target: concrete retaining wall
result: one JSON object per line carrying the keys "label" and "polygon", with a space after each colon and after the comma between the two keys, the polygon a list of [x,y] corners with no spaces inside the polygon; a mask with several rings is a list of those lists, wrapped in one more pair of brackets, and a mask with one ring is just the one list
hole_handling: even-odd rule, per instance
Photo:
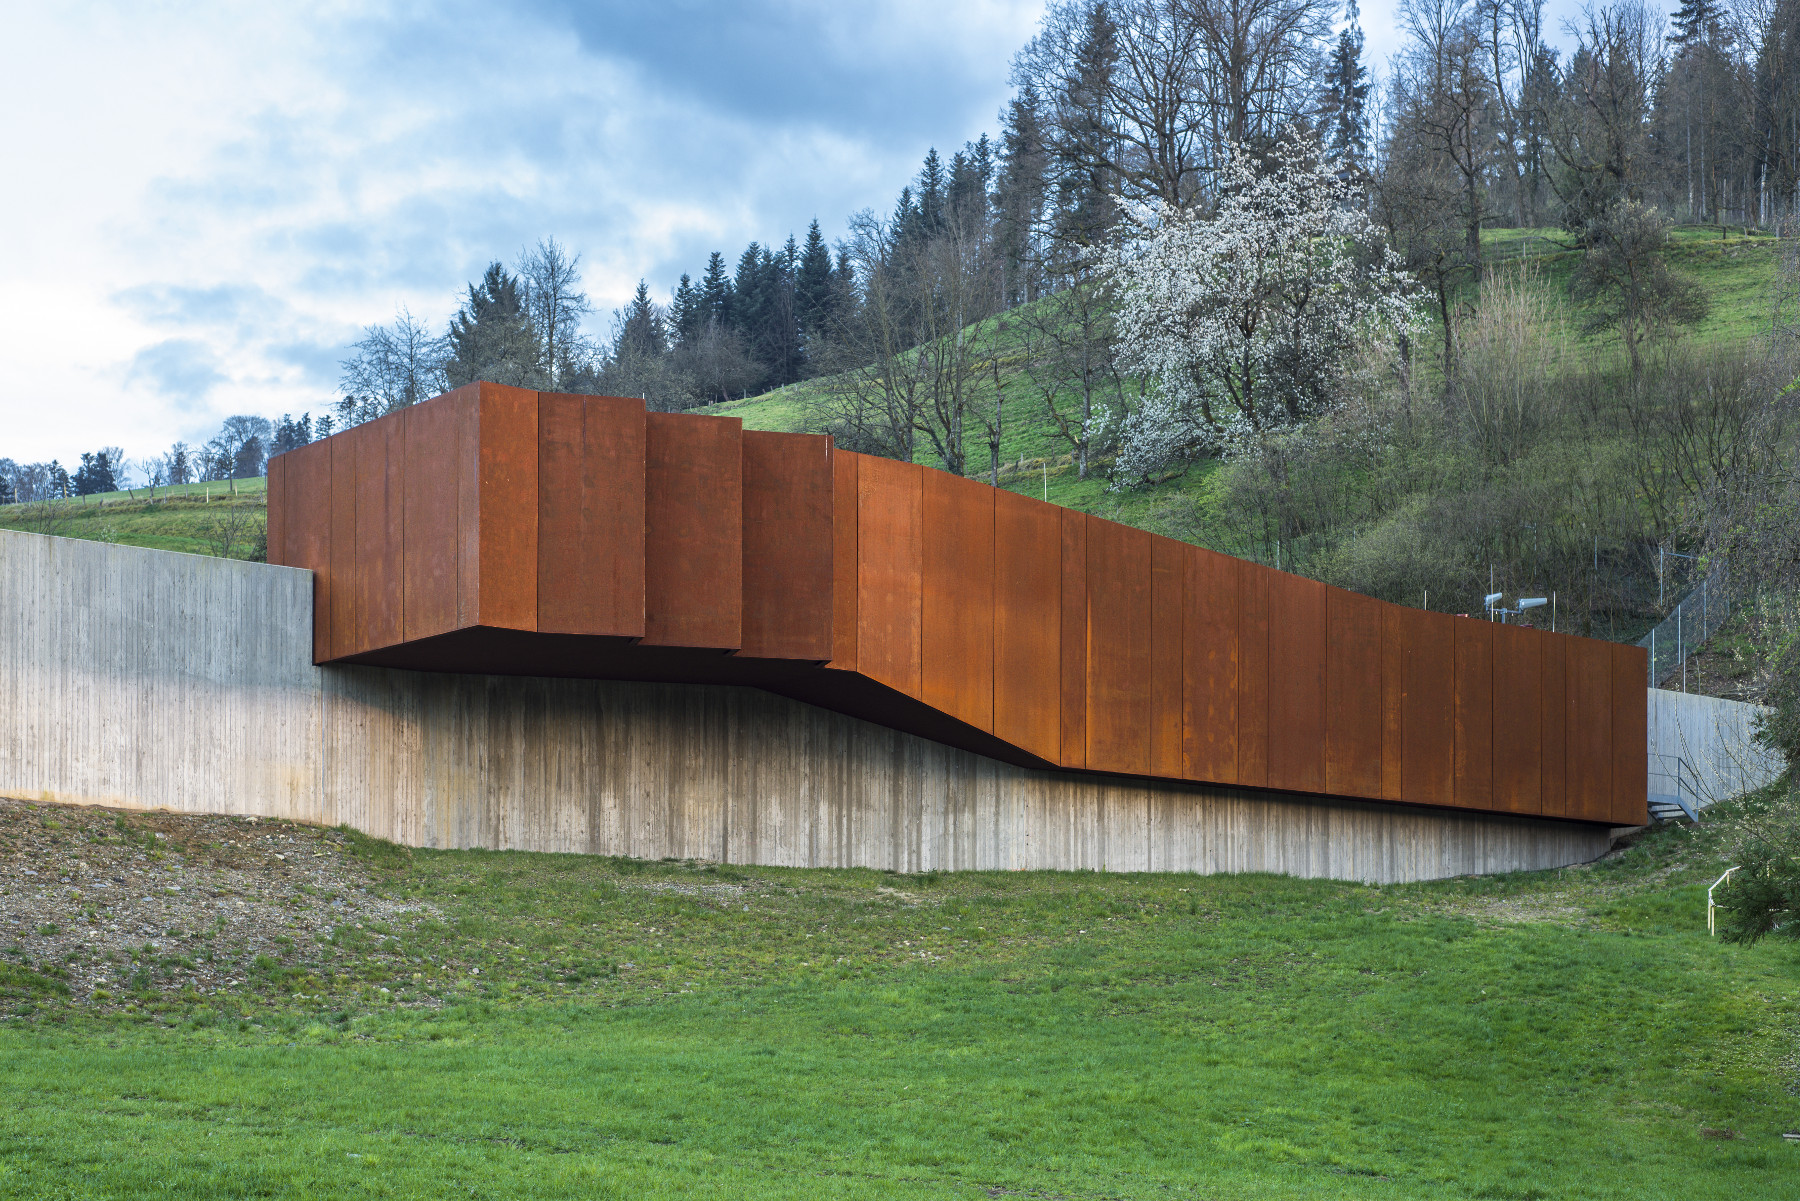
{"label": "concrete retaining wall", "polygon": [[1765,708],[1742,702],[1660,689],[1650,689],[1648,711],[1649,790],[1653,794],[1675,794],[1678,778],[1689,802],[1696,796],[1704,806],[1762,787],[1778,778],[1786,768],[1785,762],[1754,739],[1755,721]]}
{"label": "concrete retaining wall", "polygon": [[339,824],[415,846],[508,848],[805,866],[862,866],[909,871],[982,868],[1272,872],[1384,882],[1565,865],[1597,857],[1610,843],[1607,829],[1577,824],[1024,770],[769,694],[738,688],[472,676],[311,666],[311,574],[300,570],[0,531],[0,793],[48,801],[271,816]]}

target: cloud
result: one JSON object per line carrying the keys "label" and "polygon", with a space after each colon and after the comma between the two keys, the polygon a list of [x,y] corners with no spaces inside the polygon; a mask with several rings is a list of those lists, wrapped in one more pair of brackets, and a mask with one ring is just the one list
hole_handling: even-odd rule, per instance
{"label": "cloud", "polygon": [[951,147],[989,127],[1005,93],[1007,59],[1036,21],[1037,3],[991,0],[833,5],[810,0],[635,5],[546,0],[501,8],[472,2],[146,5],[73,2],[12,12],[0,57],[0,154],[31,187],[0,192],[0,221],[22,235],[0,266],[0,352],[22,395],[56,395],[59,403],[6,411],[0,455],[71,458],[90,441],[124,444],[132,455],[210,436],[225,414],[315,411],[334,400],[337,364],[368,324],[388,320],[401,304],[435,323],[449,318],[468,279],[549,234],[581,253],[597,331],[644,277],[660,295],[715,248],[733,257],[750,239],[779,241],[818,215],[831,235],[856,208],[886,206],[929,144]]}
{"label": "cloud", "polygon": [[219,385],[226,382],[227,377],[218,370],[218,362],[210,347],[193,339],[168,339],[140,349],[133,357],[125,378],[131,383],[143,382],[181,408],[195,408]]}
{"label": "cloud", "polygon": [[[529,0],[505,7],[464,0],[167,5],[67,2],[13,6],[0,47],[0,158],[25,185],[0,190],[0,223],[14,235],[0,264],[0,351],[16,396],[56,396],[57,404],[15,404],[4,413],[0,456],[71,459],[90,441],[123,445],[136,457],[177,439],[204,441],[227,414],[316,411],[334,399],[338,363],[368,324],[389,320],[400,305],[435,324],[448,319],[469,279],[549,234],[581,254],[598,334],[642,277],[660,295],[715,248],[733,259],[749,240],[780,241],[818,216],[830,238],[862,207],[884,211],[930,145],[947,152],[995,125],[1013,53],[1033,32],[1040,0],[664,0]],[[1391,7],[1369,3],[1362,14],[1373,54],[1392,43]]]}

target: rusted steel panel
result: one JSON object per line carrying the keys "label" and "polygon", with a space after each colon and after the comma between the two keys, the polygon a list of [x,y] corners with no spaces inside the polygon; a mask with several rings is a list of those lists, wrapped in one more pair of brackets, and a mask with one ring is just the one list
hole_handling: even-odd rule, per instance
{"label": "rusted steel panel", "polygon": [[403,414],[396,413],[354,428],[349,435],[359,444],[355,499],[359,642],[366,648],[389,646],[404,640],[403,609],[404,594],[403,547],[404,442]]}
{"label": "rusted steel panel", "polygon": [[1326,791],[1343,795],[1380,797],[1382,785],[1383,712],[1382,603],[1336,588],[1326,588],[1326,712]]}
{"label": "rusted steel panel", "polygon": [[1484,620],[1458,618],[1456,624],[1456,684],[1455,701],[1456,723],[1456,758],[1455,803],[1460,807],[1485,809],[1493,806],[1493,638],[1494,624]]}
{"label": "rusted steel panel", "polygon": [[1151,537],[1151,625],[1150,772],[1160,777],[1181,778],[1184,770],[1184,648],[1186,565],[1186,546],[1169,538]]}
{"label": "rusted steel panel", "polygon": [[819,661],[831,659],[834,618],[833,489],[832,443],[829,436],[755,431],[743,431],[743,655]]}
{"label": "rusted steel panel", "polygon": [[1612,662],[1612,795],[1610,819],[1614,825],[1633,826],[1647,824],[1647,650],[1634,646],[1613,644],[1611,648]]}
{"label": "rusted steel panel", "polygon": [[483,383],[480,387],[479,525],[479,620],[483,626],[527,630],[537,628],[538,512],[538,462],[537,395],[532,391]]}
{"label": "rusted steel panel", "polygon": [[1254,787],[1269,786],[1270,724],[1270,674],[1269,583],[1273,572],[1257,564],[1239,561],[1238,756],[1239,784]]}
{"label": "rusted steel panel", "polygon": [[1537,814],[1542,809],[1543,714],[1543,648],[1550,636],[1528,629],[1500,624],[1492,629],[1493,646],[1492,757],[1493,807],[1507,811]]}
{"label": "rusted steel panel", "polygon": [[1455,690],[1456,618],[1443,614],[1420,611],[1404,624],[1404,651],[1402,800],[1414,803],[1452,805],[1455,799]]}
{"label": "rusted steel panel", "polygon": [[285,531],[282,558],[272,560],[287,566],[305,568],[314,572],[314,660],[319,663],[332,657],[331,468],[332,444],[327,440],[296,449],[281,457],[284,463],[284,485],[280,494]]}
{"label": "rusted steel panel", "polygon": [[644,634],[644,579],[645,413],[642,401],[622,398],[538,393],[538,542],[537,551],[538,627],[541,631],[639,637]]}
{"label": "rusted steel panel", "polygon": [[329,652],[320,658],[333,659],[370,649],[360,626],[359,598],[360,594],[356,502],[361,440],[351,436],[355,431],[347,431],[326,442],[330,456],[330,505],[329,594],[331,622]]}
{"label": "rusted steel panel", "polygon": [[1326,781],[1325,659],[1326,621],[1325,586],[1320,582],[1276,571],[1269,576],[1269,784],[1274,787],[1311,792],[1323,791]]}
{"label": "rusted steel panel", "polygon": [[1403,799],[1403,772],[1405,757],[1404,723],[1408,649],[1407,624],[1410,615],[1400,606],[1388,604],[1382,606],[1381,679],[1381,785],[1379,794],[1384,800],[1395,801]]}
{"label": "rusted steel panel", "polygon": [[1056,762],[1060,755],[1061,553],[1061,521],[1056,507],[1008,491],[994,491],[994,735],[1046,760]]}
{"label": "rusted steel panel", "polygon": [[1540,700],[1540,812],[1546,816],[1562,817],[1565,813],[1565,760],[1567,688],[1565,671],[1566,651],[1570,640],[1567,636],[1549,635],[1542,639]]}
{"label": "rusted steel panel", "polygon": [[1090,516],[1087,522],[1088,630],[1087,690],[1087,766],[1092,770],[1148,775],[1151,769],[1152,536],[1145,532]]}
{"label": "rusted steel panel", "polygon": [[403,516],[404,637],[409,640],[433,636],[458,628],[459,487],[456,468],[459,446],[459,415],[456,405],[437,398],[402,410]]}
{"label": "rusted steel panel", "polygon": [[1060,510],[1061,559],[1060,686],[1060,765],[1080,769],[1086,766],[1087,724],[1088,598],[1087,575],[1087,518],[1081,513],[1064,509]]}
{"label": "rusted steel panel", "polygon": [[458,553],[457,620],[460,629],[476,625],[480,622],[480,384],[472,384],[448,393],[441,400],[455,409],[458,444],[456,470],[458,497]]}
{"label": "rusted steel panel", "polygon": [[1595,821],[1610,820],[1612,801],[1612,667],[1609,643],[1577,637],[1567,643],[1565,670],[1566,697],[1565,817]]}
{"label": "rusted steel panel", "polygon": [[266,562],[273,564],[281,564],[286,562],[286,526],[288,507],[285,502],[286,472],[287,462],[286,455],[277,455],[268,460],[266,474],[266,505],[265,530]]}
{"label": "rusted steel panel", "polygon": [[922,476],[922,687],[921,700],[968,724],[991,733],[993,724],[994,520],[994,489],[985,484],[927,468]]}
{"label": "rusted steel panel", "polygon": [[[637,402],[533,393],[482,384],[282,456],[271,466],[271,558],[317,571],[316,656],[455,670],[515,671],[764,685],[1013,762],[1053,761],[1067,767],[1625,823],[1642,820],[1644,710],[1641,651],[1396,608],[919,467],[833,451],[824,437],[743,433],[736,422],[688,415],[641,416]],[[596,572],[637,558],[619,547],[643,546],[645,596],[666,596],[671,627],[628,647],[614,618],[636,611]],[[442,638],[463,626],[520,620],[478,648]],[[823,661],[865,676],[806,674]]]}
{"label": "rusted steel panel", "polygon": [[711,418],[694,414],[654,413],[646,417],[645,536],[645,644],[737,649],[742,638],[742,427],[740,419]]}
{"label": "rusted steel panel", "polygon": [[832,455],[833,489],[833,607],[831,668],[852,671],[858,669],[859,557],[859,517],[860,511],[859,474],[862,455],[834,448]]}
{"label": "rusted steel panel", "polygon": [[1184,592],[1185,625],[1183,642],[1184,774],[1189,779],[1228,784],[1237,783],[1238,683],[1238,562],[1203,548],[1191,547],[1185,551],[1186,585]]}
{"label": "rusted steel panel", "polygon": [[859,462],[859,583],[857,656],[859,673],[917,699],[921,694],[921,516],[923,467],[867,456]]}

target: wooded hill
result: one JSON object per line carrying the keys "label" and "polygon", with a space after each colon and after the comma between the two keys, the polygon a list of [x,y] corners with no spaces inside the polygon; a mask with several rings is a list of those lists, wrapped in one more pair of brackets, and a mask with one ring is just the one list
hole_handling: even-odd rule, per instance
{"label": "wooded hill", "polygon": [[[1442,326],[1421,337],[1408,389],[1372,384],[1355,404],[1295,437],[1282,480],[1272,478],[1269,464],[1205,458],[1137,486],[1110,479],[1104,437],[1084,479],[1036,381],[1018,328],[1031,309],[1059,302],[1055,295],[988,320],[965,337],[995,342],[999,371],[972,372],[973,416],[963,432],[964,471],[1000,486],[1406,604],[1460,612],[1477,609],[1488,590],[1561,596],[1563,613],[1595,636],[1635,640],[1658,618],[1655,548],[1691,549],[1692,455],[1713,453],[1746,419],[1767,358],[1782,243],[1770,236],[1706,227],[1675,229],[1661,258],[1704,292],[1707,315],[1681,335],[1658,340],[1634,392],[1617,338],[1583,331],[1586,309],[1569,295],[1581,253],[1560,230],[1496,230],[1483,235],[1490,271],[1487,288],[1465,287],[1458,298],[1461,365],[1450,382],[1430,349]],[[741,417],[748,428],[815,432],[832,428],[841,379],[827,376],[699,411]],[[1678,596],[1693,567],[1678,559],[1663,595]],[[922,440],[914,459],[941,468],[947,463]],[[997,457],[992,444],[996,395],[1001,398]],[[1073,397],[1054,396],[1066,415]]]}

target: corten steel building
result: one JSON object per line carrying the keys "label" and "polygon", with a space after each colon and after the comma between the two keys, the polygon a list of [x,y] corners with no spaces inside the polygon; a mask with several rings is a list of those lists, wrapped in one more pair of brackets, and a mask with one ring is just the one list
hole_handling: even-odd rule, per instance
{"label": "corten steel building", "polygon": [[[1409,836],[1516,848],[1488,855],[1432,850],[1441,867],[1479,870],[1575,861],[1603,851],[1608,829],[1646,821],[1646,668],[1642,649],[1395,606],[935,470],[836,449],[828,436],[747,431],[736,418],[646,412],[641,401],[542,393],[478,383],[270,460],[268,561],[314,572],[314,663],[431,673],[641,682],[650,692],[613,691],[592,720],[631,723],[654,695],[662,723],[691,721],[712,729],[655,751],[689,763],[655,785],[656,765],[585,756],[589,791],[630,767],[645,803],[692,834],[718,857],[899,866],[1158,866],[1156,825],[1194,845],[1160,864],[1188,868],[1328,863],[1333,836],[1390,845]],[[853,792],[865,766],[904,810],[908,792],[990,791],[988,851],[905,854],[819,848],[844,822],[820,773]],[[1207,807],[1288,846],[1244,857],[1206,842]],[[768,830],[733,848],[732,813],[738,822],[808,824],[808,851],[760,852]],[[819,727],[804,745],[776,729],[749,734],[774,693]],[[723,790],[717,821],[665,816],[680,791]],[[1107,863],[1080,849],[1082,823],[1104,844],[1123,820],[1138,850]],[[1143,817],[1098,815],[1107,789],[1143,798]],[[1301,874],[1414,877],[1434,869],[1364,867]],[[769,818],[802,792],[805,817]],[[692,759],[730,757],[712,776]]]}

